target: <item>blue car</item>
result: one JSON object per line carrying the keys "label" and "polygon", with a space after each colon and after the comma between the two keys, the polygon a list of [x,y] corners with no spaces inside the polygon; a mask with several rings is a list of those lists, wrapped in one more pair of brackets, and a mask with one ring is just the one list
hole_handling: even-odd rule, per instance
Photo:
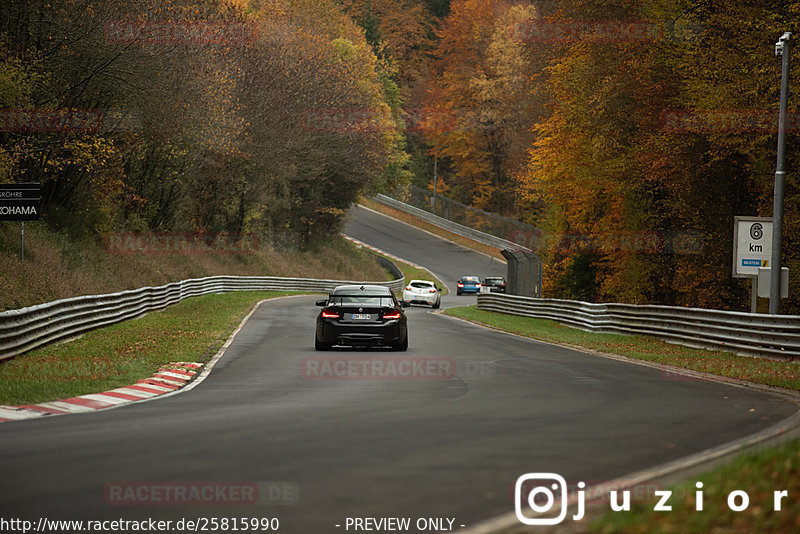
{"label": "blue car", "polygon": [[471,276],[462,276],[460,280],[457,283],[457,295],[461,295],[465,293],[479,293],[481,290],[481,282],[479,276]]}

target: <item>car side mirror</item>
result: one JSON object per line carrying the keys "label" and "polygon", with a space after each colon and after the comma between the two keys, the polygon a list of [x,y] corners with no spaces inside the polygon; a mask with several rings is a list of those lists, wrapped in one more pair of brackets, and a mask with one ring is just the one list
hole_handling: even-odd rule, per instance
{"label": "car side mirror", "polygon": [[315,305],[318,306],[323,307],[327,305],[328,300],[326,299],[323,299],[316,301]]}
{"label": "car side mirror", "polygon": [[439,291],[443,290],[441,289],[443,288],[441,288],[437,286],[436,285],[436,290]]}

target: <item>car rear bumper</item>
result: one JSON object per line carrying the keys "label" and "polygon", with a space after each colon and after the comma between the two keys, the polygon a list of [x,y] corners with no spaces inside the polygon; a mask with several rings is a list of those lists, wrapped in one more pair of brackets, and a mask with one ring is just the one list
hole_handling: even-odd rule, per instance
{"label": "car rear bumper", "polygon": [[406,335],[406,327],[398,320],[383,324],[351,324],[335,321],[325,321],[319,323],[317,327],[317,339],[322,343],[334,345],[345,345],[349,346],[364,345],[390,345],[402,342]]}
{"label": "car rear bumper", "polygon": [[421,294],[406,294],[404,293],[403,297],[405,301],[414,304],[427,304],[434,305],[438,300],[438,294],[427,294],[429,295]]}

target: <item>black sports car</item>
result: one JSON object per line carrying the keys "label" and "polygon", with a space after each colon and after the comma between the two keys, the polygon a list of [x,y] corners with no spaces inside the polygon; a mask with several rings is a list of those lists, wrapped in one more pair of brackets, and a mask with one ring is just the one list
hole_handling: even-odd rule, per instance
{"label": "black sports car", "polygon": [[328,350],[335,345],[357,346],[368,345],[388,346],[399,351],[407,351],[408,343],[407,318],[402,308],[408,305],[399,303],[390,289],[384,286],[366,285],[349,285],[336,287],[327,299],[319,300],[316,304],[323,307],[316,320],[315,350]]}

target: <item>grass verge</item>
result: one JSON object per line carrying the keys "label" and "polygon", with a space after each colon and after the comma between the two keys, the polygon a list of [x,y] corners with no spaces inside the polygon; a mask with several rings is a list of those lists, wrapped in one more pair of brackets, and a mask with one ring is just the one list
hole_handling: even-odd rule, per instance
{"label": "grass verge", "polygon": [[[620,533],[631,534],[672,533],[700,534],[711,533],[795,533],[800,531],[800,501],[797,497],[800,493],[800,440],[793,440],[779,447],[762,452],[742,455],[731,463],[717,468],[686,483],[672,487],[671,511],[652,511],[659,498],[632,500],[630,512],[607,512],[590,526],[590,532],[602,534]],[[728,494],[737,490],[746,492],[749,498],[749,507],[741,512],[732,511],[728,504]],[[703,510],[697,511],[696,482],[702,482]],[[775,509],[774,495],[776,491],[787,491],[787,497],[782,499],[780,511]]]}
{"label": "grass verge", "polygon": [[[640,500],[632,499],[631,510],[626,512],[606,511],[589,526],[590,532],[600,534],[622,533],[629,534],[669,533],[704,534],[710,532],[794,533],[800,531],[800,446],[800,440],[794,440],[782,446],[758,453],[745,453],[730,463],[714,469],[690,482],[666,488],[672,492],[672,512],[653,512],[658,497]],[[539,340],[609,353],[664,364],[664,379],[689,380],[693,378],[677,373],[667,366],[674,366],[772,386],[800,390],[800,364],[739,356],[727,352],[698,349],[671,344],[649,337],[591,333],[565,326],[554,321],[516,316],[479,310],[474,306],[447,309],[444,313],[488,326]],[[733,512],[728,505],[728,495],[735,490],[746,491],[751,505],[743,512]],[[703,483],[704,510],[696,511],[695,485],[698,481]],[[774,509],[774,491],[789,491],[779,512]]]}
{"label": "grass verge", "polygon": [[698,349],[668,343],[654,338],[613,334],[592,333],[562,325],[555,321],[510,315],[480,310],[473,306],[447,309],[444,313],[539,340],[620,355],[632,358],[663,364],[665,379],[694,380],[691,376],[681,374],[666,366],[671,366],[790,389],[800,390],[800,362],[776,361],[735,355],[729,352]]}
{"label": "grass verge", "polygon": [[[279,276],[349,280],[384,281],[389,279],[385,271],[375,260],[373,255],[342,238],[333,236],[324,242],[315,243],[304,251],[277,249],[266,241],[247,253],[234,254],[212,249],[203,253],[165,254],[142,247],[121,255],[105,249],[100,239],[74,239],[49,229],[42,220],[26,226],[25,263],[21,265],[19,255],[19,228],[13,225],[0,226],[0,310],[14,309],[59,299],[83,295],[108,293],[148,286],[157,286],[186,279],[218,275]],[[139,237],[147,244],[150,234],[130,234]]]}
{"label": "grass verge", "polygon": [[358,201],[361,205],[417,227],[444,238],[472,249],[489,255],[505,261],[499,249],[484,244],[463,236],[454,233],[422,220],[414,216],[387,206],[368,198],[363,198]]}
{"label": "grass verge", "polygon": [[254,304],[260,300],[296,293],[276,292],[233,292],[191,298],[160,311],[150,313],[140,318],[89,332],[70,342],[45,346],[0,364],[0,404],[14,405],[35,403],[104,391],[136,383],[140,379],[150,376],[164,364],[177,361],[204,362],[214,355]]}

